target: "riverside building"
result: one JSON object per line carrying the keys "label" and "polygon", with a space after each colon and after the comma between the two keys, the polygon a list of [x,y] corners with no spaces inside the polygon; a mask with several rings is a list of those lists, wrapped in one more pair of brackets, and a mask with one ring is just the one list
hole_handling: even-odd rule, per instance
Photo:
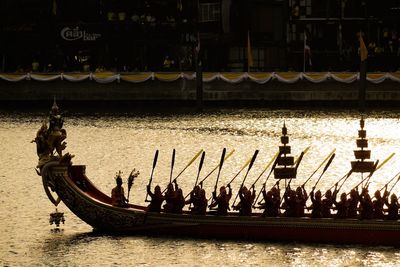
{"label": "riverside building", "polygon": [[[127,72],[160,71],[194,71],[196,47],[199,47],[204,71],[234,72],[255,71],[358,71],[358,45],[357,32],[362,31],[369,50],[369,69],[376,71],[396,71],[400,66],[400,0],[394,0],[251,0],[163,0],[84,0],[3,0],[0,4],[0,71],[5,72],[87,72],[106,71]],[[247,52],[249,48],[253,59],[250,67]]]}

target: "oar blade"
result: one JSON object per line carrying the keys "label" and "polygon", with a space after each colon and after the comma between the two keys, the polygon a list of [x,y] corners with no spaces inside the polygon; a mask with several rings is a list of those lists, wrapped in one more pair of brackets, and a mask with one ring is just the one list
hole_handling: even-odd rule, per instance
{"label": "oar blade", "polygon": [[303,150],[299,157],[295,160],[294,165],[298,165],[298,163],[302,158],[304,155],[305,154],[310,150],[311,146],[308,146],[307,148]]}
{"label": "oar blade", "polygon": [[174,179],[175,182],[185,170],[200,156],[203,151],[203,149],[200,149],[199,153],[198,151],[197,153],[188,163],[182,170]]}
{"label": "oar blade", "polygon": [[226,149],[227,148],[223,148],[223,150],[221,156],[219,167],[219,169],[221,169],[225,159]]}
{"label": "oar blade", "polygon": [[174,165],[176,152],[175,147],[173,150],[171,164],[170,179],[170,183],[172,180],[173,171]]}
{"label": "oar blade", "polygon": [[323,173],[327,172],[326,171],[329,167],[335,157],[335,155],[337,154],[333,153],[330,158],[323,170]]}
{"label": "oar blade", "polygon": [[158,160],[159,150],[156,150],[153,162],[153,169],[156,167],[157,161]]}
{"label": "oar blade", "polygon": [[378,170],[379,169],[389,161],[395,154],[396,153],[393,153],[387,157],[380,165],[376,167],[374,171]]}
{"label": "oar blade", "polygon": [[268,163],[264,168],[263,170],[257,178],[252,185],[253,187],[258,181],[271,165],[272,164],[276,161],[277,158],[280,153],[279,150]]}
{"label": "oar blade", "polygon": [[214,189],[214,192],[216,192],[219,178],[220,174],[224,161],[226,152],[226,148],[223,148],[222,154],[221,156],[219,168],[216,181]]}
{"label": "oar blade", "polygon": [[205,151],[203,151],[202,154],[199,165],[199,172],[198,170],[199,174],[201,170],[204,162],[205,155]]}
{"label": "oar blade", "polygon": [[[201,183],[203,182],[215,172],[213,171],[216,171],[219,167],[220,164],[219,164],[213,168],[200,182]],[[224,161],[226,161],[235,151],[235,149],[232,150],[225,156]]]}
{"label": "oar blade", "polygon": [[248,169],[249,170],[251,169],[255,161],[255,159],[256,159],[259,152],[259,150],[255,150],[255,152],[252,158],[251,159]]}

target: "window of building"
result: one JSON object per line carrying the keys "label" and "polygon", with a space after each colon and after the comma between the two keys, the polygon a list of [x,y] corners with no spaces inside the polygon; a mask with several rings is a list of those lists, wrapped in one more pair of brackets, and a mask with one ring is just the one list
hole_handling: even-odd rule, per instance
{"label": "window of building", "polygon": [[220,3],[201,3],[200,6],[199,22],[211,22],[220,21],[221,17],[221,7]]}

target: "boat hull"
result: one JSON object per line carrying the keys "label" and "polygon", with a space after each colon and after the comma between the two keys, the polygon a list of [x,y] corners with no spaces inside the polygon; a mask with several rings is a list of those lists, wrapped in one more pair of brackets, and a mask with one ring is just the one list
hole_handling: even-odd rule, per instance
{"label": "boat hull", "polygon": [[179,214],[155,213],[145,211],[145,207],[132,205],[128,208],[113,207],[109,203],[108,196],[100,192],[86,177],[84,171],[84,166],[60,166],[53,166],[43,175],[54,184],[54,190],[69,209],[77,216],[98,231],[112,233],[162,235],[185,236],[207,238],[248,239],[252,240],[281,241],[290,242],[294,241],[324,243],[387,245],[400,246],[400,221],[375,220],[339,219],[326,218],[314,219],[308,217],[300,218],[291,218],[283,217],[265,218],[258,215],[241,217],[233,214],[227,216]]}

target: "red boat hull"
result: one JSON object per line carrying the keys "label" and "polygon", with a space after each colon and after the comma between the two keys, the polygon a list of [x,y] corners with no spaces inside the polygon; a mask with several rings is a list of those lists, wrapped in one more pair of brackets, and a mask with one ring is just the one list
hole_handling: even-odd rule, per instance
{"label": "red boat hull", "polygon": [[239,216],[232,214],[225,216],[205,215],[207,216],[192,215],[188,213],[182,214],[152,213],[147,212],[145,207],[131,204],[129,208],[118,208],[110,205],[110,197],[98,190],[85,175],[85,166],[64,166],[60,165],[48,168],[42,175],[54,185],[54,190],[69,209],[77,216],[98,231],[114,233],[185,236],[208,238],[244,239],[257,240],[293,242],[291,241],[307,242],[348,244],[352,243],[376,245],[389,245],[396,246],[400,245],[400,222],[396,221],[376,220],[336,219],[288,218],[284,217],[265,218],[258,215],[252,216]]}

